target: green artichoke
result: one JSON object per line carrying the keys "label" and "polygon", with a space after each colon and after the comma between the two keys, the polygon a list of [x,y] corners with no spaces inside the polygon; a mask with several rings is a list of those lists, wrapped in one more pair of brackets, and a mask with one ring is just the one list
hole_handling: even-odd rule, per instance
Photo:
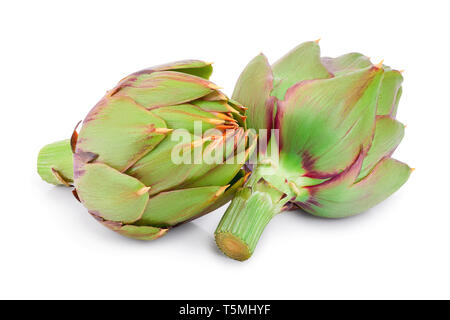
{"label": "green artichoke", "polygon": [[313,215],[328,218],[339,218],[354,215],[364,211],[387,198],[406,182],[412,170],[409,166],[390,157],[404,136],[404,125],[395,120],[403,79],[401,73],[382,64],[374,65],[364,55],[357,53],[346,54],[336,58],[321,58],[318,42],[308,42],[300,45],[270,67],[265,55],[260,54],[249,63],[241,75],[232,96],[249,108],[246,113],[248,128],[269,130],[267,135],[268,147],[259,146],[258,162],[249,166],[253,171],[249,179],[236,195],[217,228],[215,235],[217,245],[229,257],[239,260],[250,258],[267,223],[277,214],[285,210],[299,208]]}
{"label": "green artichoke", "polygon": [[244,106],[227,98],[208,78],[212,72],[211,64],[195,60],[177,62],[140,71],[125,78],[113,89],[107,93],[85,118],[79,136],[75,130],[72,138],[45,146],[38,155],[38,172],[46,182],[75,187],[74,194],[88,210],[91,215],[107,227],[125,236],[145,240],[155,239],[163,235],[171,228],[216,209],[231,199],[236,189],[243,185],[246,177],[241,169],[256,143],[256,138],[249,137],[244,129]]}

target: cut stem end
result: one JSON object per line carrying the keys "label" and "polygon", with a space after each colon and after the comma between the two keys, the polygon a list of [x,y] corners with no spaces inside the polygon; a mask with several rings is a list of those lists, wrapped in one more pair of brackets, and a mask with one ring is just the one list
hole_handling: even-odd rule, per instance
{"label": "cut stem end", "polygon": [[227,232],[220,232],[215,235],[217,245],[222,252],[229,257],[236,260],[240,261],[244,261],[248,259],[252,254],[249,247],[243,240],[232,234]]}
{"label": "cut stem end", "polygon": [[216,230],[215,235],[216,243],[220,250],[230,258],[241,261],[247,260],[253,253],[260,237],[266,226],[275,215],[279,213],[287,200],[281,200],[283,193],[279,191],[262,179],[254,172],[243,188],[239,190],[221,220]]}

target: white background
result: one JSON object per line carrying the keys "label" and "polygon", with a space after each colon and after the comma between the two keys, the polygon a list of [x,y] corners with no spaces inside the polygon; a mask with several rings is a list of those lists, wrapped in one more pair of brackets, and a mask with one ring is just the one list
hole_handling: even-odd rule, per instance
{"label": "white background", "polygon": [[[0,6],[0,78],[2,119],[0,123],[1,154],[0,298],[156,298],[160,299],[235,298],[299,299],[304,298],[450,298],[450,262],[449,157],[450,79],[449,10],[447,1],[186,1],[128,1],[4,1]],[[394,156],[417,169],[403,188],[382,204],[356,217],[340,220],[317,219],[298,212],[284,213],[273,220],[266,229],[252,259],[243,263],[226,258],[214,247],[213,234],[224,208],[175,230],[155,242],[143,242],[127,239],[108,230],[92,219],[67,189],[54,187],[41,181],[36,172],[36,158],[40,147],[49,142],[69,137],[77,121],[83,118],[102,95],[124,76],[142,68],[170,61],[193,58],[216,62],[212,79],[231,95],[234,83],[247,62],[261,51],[273,62],[297,44],[321,37],[322,55],[335,56],[356,50],[398,69],[404,69],[405,82],[398,118],[407,125],[406,137]]]}

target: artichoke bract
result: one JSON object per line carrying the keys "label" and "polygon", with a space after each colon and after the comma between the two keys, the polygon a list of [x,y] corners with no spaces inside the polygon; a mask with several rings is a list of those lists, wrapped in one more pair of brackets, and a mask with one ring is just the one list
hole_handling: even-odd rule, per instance
{"label": "artichoke bract", "polygon": [[366,56],[358,53],[345,54],[336,58],[321,58],[318,42],[306,42],[297,47],[271,66],[264,55],[260,54],[249,63],[238,80],[232,97],[248,107],[246,114],[248,128],[267,130],[268,147],[259,147],[258,161],[248,166],[253,170],[250,178],[237,193],[217,228],[215,235],[217,245],[229,257],[239,260],[250,258],[267,223],[277,214],[285,210],[299,208],[313,215],[328,218],[342,218],[362,212],[387,198],[406,182],[412,170],[409,166],[390,157],[404,136],[404,125],[395,119],[401,93],[402,73],[381,64],[373,65]]}
{"label": "artichoke bract", "polygon": [[244,107],[238,103],[229,99],[208,79],[212,72],[211,64],[200,61],[188,60],[151,68],[132,74],[124,79],[104,96],[85,118],[79,135],[75,129],[71,139],[53,143],[42,148],[38,158],[38,171],[42,178],[50,183],[74,186],[74,194],[88,210],[91,215],[107,227],[125,236],[145,240],[155,239],[163,235],[171,228],[216,209],[231,199],[236,189],[243,185],[246,177],[241,169],[257,140],[248,136],[244,128]]}

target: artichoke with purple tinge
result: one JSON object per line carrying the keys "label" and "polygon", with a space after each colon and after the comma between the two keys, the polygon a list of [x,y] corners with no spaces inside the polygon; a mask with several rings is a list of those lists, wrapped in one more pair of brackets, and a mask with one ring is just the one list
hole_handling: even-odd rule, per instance
{"label": "artichoke with purple tinge", "polygon": [[268,148],[259,148],[257,164],[249,164],[252,174],[236,195],[217,228],[215,235],[217,246],[232,259],[245,260],[251,256],[265,227],[274,216],[283,211],[298,208],[317,216],[329,218],[341,218],[361,213],[384,200],[400,188],[408,179],[412,170],[409,166],[391,157],[404,135],[404,125],[395,119],[402,90],[401,86],[403,78],[400,72],[382,64],[374,65],[364,55],[357,53],[346,54],[336,58],[321,58],[318,42],[305,42],[271,66],[264,55],[260,54],[249,63],[242,73],[236,85],[232,98],[246,106],[247,126],[256,130],[267,129]]}
{"label": "artichoke with purple tinge", "polygon": [[[215,209],[229,201],[237,189],[244,183],[246,176],[241,168],[256,144],[256,140],[248,136],[244,128],[245,118],[243,114],[245,108],[240,104],[229,99],[208,79],[212,72],[211,64],[195,60],[177,62],[140,71],[125,78],[114,88],[108,92],[84,119],[79,135],[75,131],[72,139],[53,143],[42,148],[38,158],[38,172],[46,182],[74,187],[74,194],[88,210],[93,217],[107,227],[127,237],[145,240],[155,239],[163,235],[170,229],[198,217]],[[188,138],[186,142],[181,142],[173,136],[181,131]],[[174,162],[174,154],[185,154],[183,161]],[[206,161],[208,157],[218,161]],[[196,124],[201,129],[196,133]]]}

